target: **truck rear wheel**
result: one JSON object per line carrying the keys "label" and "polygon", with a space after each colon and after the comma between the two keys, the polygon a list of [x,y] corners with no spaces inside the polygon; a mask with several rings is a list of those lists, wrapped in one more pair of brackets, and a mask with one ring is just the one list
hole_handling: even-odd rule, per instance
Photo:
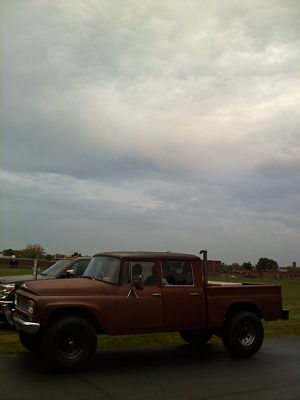
{"label": "truck rear wheel", "polygon": [[191,330],[187,331],[180,331],[179,333],[182,339],[188,343],[194,346],[199,346],[204,344],[209,341],[212,336],[212,332],[208,330]]}
{"label": "truck rear wheel", "polygon": [[226,349],[235,356],[242,358],[248,358],[255,354],[260,348],[263,342],[264,334],[263,326],[261,321],[253,312],[240,312],[226,322],[223,335],[223,343]]}
{"label": "truck rear wheel", "polygon": [[92,358],[96,350],[97,342],[97,337],[96,332],[92,324],[84,318],[77,316],[67,316],[54,321],[45,330],[41,340],[41,352],[43,357],[49,364],[51,368],[67,371],[74,371],[84,368]]}

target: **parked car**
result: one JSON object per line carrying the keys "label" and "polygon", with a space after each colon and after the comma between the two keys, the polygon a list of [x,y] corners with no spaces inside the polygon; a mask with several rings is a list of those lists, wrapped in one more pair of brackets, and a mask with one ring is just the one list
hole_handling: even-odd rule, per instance
{"label": "parked car", "polygon": [[213,334],[222,337],[225,348],[237,357],[247,358],[256,353],[262,345],[264,334],[262,320],[288,319],[288,310],[282,309],[281,287],[277,285],[213,282],[207,281],[207,260],[206,251],[202,251],[203,259],[195,255],[166,252],[119,252],[101,253],[94,255],[81,279],[27,282],[16,292],[15,307],[12,317],[21,342],[25,348],[43,358],[48,365],[56,368],[71,371],[86,367],[97,349],[97,334],[118,335],[157,332],[178,331],[185,341],[196,346],[209,340]]}
{"label": "parked car", "polygon": [[[37,280],[54,279],[70,277],[80,277],[85,270],[91,258],[89,257],[78,257],[74,258],[66,258],[59,260],[41,273],[36,276]],[[8,322],[6,316],[10,316],[9,312],[5,313],[3,312],[5,307],[7,312],[13,307],[15,292],[24,282],[35,280],[33,274],[26,275],[6,276],[0,278],[0,321],[7,323]]]}

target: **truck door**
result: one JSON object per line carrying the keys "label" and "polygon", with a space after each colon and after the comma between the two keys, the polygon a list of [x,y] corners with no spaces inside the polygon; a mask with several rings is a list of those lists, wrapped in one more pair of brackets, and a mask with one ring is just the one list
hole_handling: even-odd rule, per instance
{"label": "truck door", "polygon": [[[134,260],[130,261],[126,261],[123,266],[123,281],[115,296],[114,307],[114,328],[116,332],[121,333],[143,332],[160,330],[162,323],[162,314],[161,287],[158,286],[158,264],[154,261],[149,261]],[[135,273],[141,275],[143,279],[144,289],[139,290],[132,284]]]}
{"label": "truck door", "polygon": [[163,329],[199,329],[204,327],[205,316],[203,284],[196,285],[196,275],[194,270],[195,266],[192,262],[176,261],[161,261],[162,288]]}

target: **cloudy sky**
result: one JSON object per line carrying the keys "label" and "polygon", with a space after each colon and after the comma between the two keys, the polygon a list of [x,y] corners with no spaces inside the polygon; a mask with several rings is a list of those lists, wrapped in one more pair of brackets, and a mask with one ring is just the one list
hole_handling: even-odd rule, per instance
{"label": "cloudy sky", "polygon": [[257,261],[259,257],[273,258],[281,265],[290,265],[292,261],[300,262],[300,6],[299,0],[131,0],[1,0],[1,100],[0,104],[1,144],[1,231],[0,250],[7,248],[22,249],[29,243],[40,243],[49,253],[78,251],[89,255],[104,250],[170,250],[196,253],[203,248],[209,249],[209,257],[227,262]]}

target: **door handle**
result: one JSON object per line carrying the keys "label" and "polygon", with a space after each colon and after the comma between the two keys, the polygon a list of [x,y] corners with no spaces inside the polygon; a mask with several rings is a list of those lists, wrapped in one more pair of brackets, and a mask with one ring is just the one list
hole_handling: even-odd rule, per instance
{"label": "door handle", "polygon": [[190,296],[199,296],[199,292],[192,292],[194,293],[190,293]]}
{"label": "door handle", "polygon": [[161,293],[153,293],[152,296],[159,297],[161,296]]}

